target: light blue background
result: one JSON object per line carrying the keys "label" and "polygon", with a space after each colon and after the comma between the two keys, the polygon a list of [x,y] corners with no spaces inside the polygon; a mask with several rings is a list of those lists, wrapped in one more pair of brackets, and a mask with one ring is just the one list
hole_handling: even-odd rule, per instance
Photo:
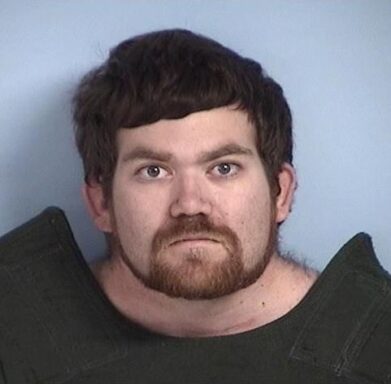
{"label": "light blue background", "polygon": [[0,6],[0,234],[20,224],[49,205],[59,205],[66,211],[80,246],[89,260],[103,253],[104,243],[87,216],[79,192],[82,177],[80,163],[73,144],[69,102],[74,86],[83,73],[106,58],[110,47],[135,34],[162,28],[185,27],[210,36],[245,55],[259,60],[273,77],[283,85],[294,115],[296,149],[295,160],[299,178],[299,187],[292,216],[284,226],[281,234],[283,248],[305,258],[315,267],[323,268],[338,248],[356,232],[366,231],[372,234],[378,255],[387,269],[391,268],[391,1],[387,0],[264,0],[208,0],[156,0],[146,1],[92,0],[38,0],[34,1],[2,0]]}

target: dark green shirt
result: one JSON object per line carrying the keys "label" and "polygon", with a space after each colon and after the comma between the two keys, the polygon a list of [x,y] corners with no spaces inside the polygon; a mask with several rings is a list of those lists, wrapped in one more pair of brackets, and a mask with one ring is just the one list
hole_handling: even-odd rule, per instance
{"label": "dark green shirt", "polygon": [[376,260],[369,235],[358,234],[340,250],[299,305],[283,317],[263,327],[236,335],[205,338],[177,338],[158,335],[145,330],[123,318],[108,301],[100,289],[78,249],[64,215],[60,210],[52,208],[0,239],[0,384],[115,384],[184,383],[199,384],[288,383],[292,384],[341,383],[391,383],[391,279]]}

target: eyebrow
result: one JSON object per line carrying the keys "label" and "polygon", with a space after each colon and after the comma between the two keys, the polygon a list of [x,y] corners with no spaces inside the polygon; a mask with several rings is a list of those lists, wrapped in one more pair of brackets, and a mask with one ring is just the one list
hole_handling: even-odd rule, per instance
{"label": "eyebrow", "polygon": [[249,156],[253,155],[253,151],[250,149],[234,143],[230,144],[227,144],[211,151],[206,151],[202,153],[199,157],[199,162],[207,162],[212,161],[225,156],[234,155],[244,155]]}
{"label": "eyebrow", "polygon": [[163,151],[159,151],[144,147],[139,146],[141,147],[136,147],[129,152],[125,154],[122,160],[122,162],[126,162],[134,160],[144,160],[142,159],[155,160],[165,162],[170,160],[172,158],[172,154],[168,152]]}
{"label": "eyebrow", "polygon": [[[225,156],[234,155],[242,155],[251,156],[254,154],[252,150],[248,148],[242,146],[235,143],[230,143],[232,144],[227,144],[210,151],[206,151],[201,153],[198,157],[198,161],[199,163],[212,161]],[[173,158],[173,156],[170,152],[155,150],[146,147],[140,146],[136,147],[129,152],[124,155],[121,162],[127,162],[135,160],[154,160],[163,162],[167,162]]]}

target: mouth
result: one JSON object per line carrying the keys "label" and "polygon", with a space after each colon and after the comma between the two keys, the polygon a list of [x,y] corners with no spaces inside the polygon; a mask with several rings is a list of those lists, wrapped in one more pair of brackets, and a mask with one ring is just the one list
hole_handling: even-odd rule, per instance
{"label": "mouth", "polygon": [[184,243],[193,243],[212,242],[216,243],[219,241],[215,239],[207,236],[193,235],[186,235],[186,236],[176,239],[170,243],[170,246],[179,244]]}

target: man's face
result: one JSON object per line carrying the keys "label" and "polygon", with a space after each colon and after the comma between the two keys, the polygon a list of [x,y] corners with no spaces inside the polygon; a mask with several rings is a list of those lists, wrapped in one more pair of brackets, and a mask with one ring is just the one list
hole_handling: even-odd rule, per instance
{"label": "man's face", "polygon": [[177,120],[163,120],[133,129],[121,129],[117,136],[118,158],[113,181],[112,197],[109,209],[113,259],[121,262],[147,286],[173,296],[191,299],[205,299],[223,296],[253,283],[263,271],[276,246],[276,225],[275,204],[271,199],[269,185],[256,146],[256,131],[244,112],[225,107],[208,111],[198,112]]}

